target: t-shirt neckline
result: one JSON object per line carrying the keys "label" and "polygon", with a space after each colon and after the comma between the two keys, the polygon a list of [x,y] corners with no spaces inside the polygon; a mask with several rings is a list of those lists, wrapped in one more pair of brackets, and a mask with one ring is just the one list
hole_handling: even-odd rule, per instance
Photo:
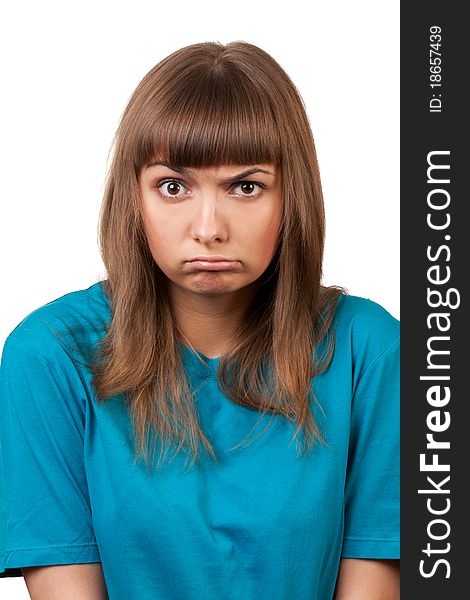
{"label": "t-shirt neckline", "polygon": [[[215,378],[218,364],[220,362],[221,356],[211,358],[199,351],[195,352],[193,349],[179,341],[176,342],[181,351],[183,363],[191,372],[196,373],[204,377]],[[207,366],[199,359],[201,358],[207,365]]]}

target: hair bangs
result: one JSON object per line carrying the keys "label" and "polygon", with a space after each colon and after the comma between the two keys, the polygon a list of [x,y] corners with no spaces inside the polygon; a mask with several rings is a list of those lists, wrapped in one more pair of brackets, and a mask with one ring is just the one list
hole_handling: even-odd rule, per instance
{"label": "hair bangs", "polygon": [[156,160],[165,160],[171,164],[196,168],[227,164],[281,164],[282,144],[270,99],[261,95],[258,90],[251,87],[248,81],[233,80],[233,76],[222,77],[219,72],[196,81],[183,80],[181,86],[174,86],[165,98],[158,98],[152,120],[143,129],[143,134],[136,146],[138,158],[136,166],[138,170]]}

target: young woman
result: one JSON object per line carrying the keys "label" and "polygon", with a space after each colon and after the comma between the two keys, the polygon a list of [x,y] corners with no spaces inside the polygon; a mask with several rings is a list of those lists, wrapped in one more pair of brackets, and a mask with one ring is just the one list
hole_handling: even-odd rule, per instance
{"label": "young woman", "polygon": [[321,284],[324,237],[324,208],[314,142],[301,97],[284,70],[264,50],[244,42],[195,44],[178,50],[156,65],[139,84],[124,111],[116,136],[100,222],[101,250],[108,278],[68,294],[30,313],[10,334],[4,346],[1,371],[2,516],[0,542],[0,568],[3,577],[23,575],[33,598],[106,598],[113,600],[200,599],[398,599],[399,507],[399,323],[379,304]]}

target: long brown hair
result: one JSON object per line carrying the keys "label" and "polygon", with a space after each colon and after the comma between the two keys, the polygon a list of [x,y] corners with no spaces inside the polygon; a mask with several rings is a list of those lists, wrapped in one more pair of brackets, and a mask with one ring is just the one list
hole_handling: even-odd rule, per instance
{"label": "long brown hair", "polygon": [[[217,462],[212,444],[200,426],[191,383],[187,377],[178,347],[179,336],[167,290],[166,279],[150,253],[142,222],[139,176],[143,167],[160,157],[172,164],[197,168],[225,164],[274,163],[281,171],[283,211],[277,249],[248,314],[218,364],[217,381],[220,389],[235,403],[265,413],[280,414],[297,424],[293,440],[303,427],[307,450],[323,438],[309,406],[314,399],[310,381],[328,366],[335,346],[331,326],[338,299],[344,288],[321,286],[325,225],[323,199],[314,141],[301,96],[286,73],[270,55],[258,47],[240,40],[223,45],[218,42],[197,43],[177,50],[153,67],[137,86],[123,113],[114,139],[113,161],[108,171],[100,219],[100,247],[108,278],[102,282],[112,310],[112,317],[93,366],[93,383],[99,403],[121,392],[129,407],[137,444],[136,460],[142,453],[150,466],[149,443],[153,435],[152,455],[158,438],[161,443],[160,459],[166,442],[186,448],[197,462],[200,442]],[[324,340],[324,352],[316,352]]]}

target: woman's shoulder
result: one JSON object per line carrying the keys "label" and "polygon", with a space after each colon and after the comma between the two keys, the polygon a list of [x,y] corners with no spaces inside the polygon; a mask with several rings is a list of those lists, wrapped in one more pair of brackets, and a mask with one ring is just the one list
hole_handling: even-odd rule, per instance
{"label": "woman's shoulder", "polygon": [[69,292],[37,308],[25,316],[12,330],[5,341],[5,345],[13,342],[33,352],[43,353],[57,346],[57,342],[71,337],[84,343],[89,343],[93,337],[102,335],[110,316],[109,302],[105,292],[106,281],[98,281],[87,288]]}
{"label": "woman's shoulder", "polygon": [[339,297],[336,312],[336,322],[340,321],[349,326],[353,326],[357,329],[366,329],[372,326],[377,327],[385,333],[389,330],[393,333],[399,330],[399,321],[383,306],[372,299],[343,293]]}
{"label": "woman's shoulder", "polygon": [[399,344],[400,332],[400,322],[386,308],[371,299],[342,293],[338,301],[333,323],[337,342],[341,346],[350,348],[353,355],[362,355],[366,362],[372,361],[391,348]]}

